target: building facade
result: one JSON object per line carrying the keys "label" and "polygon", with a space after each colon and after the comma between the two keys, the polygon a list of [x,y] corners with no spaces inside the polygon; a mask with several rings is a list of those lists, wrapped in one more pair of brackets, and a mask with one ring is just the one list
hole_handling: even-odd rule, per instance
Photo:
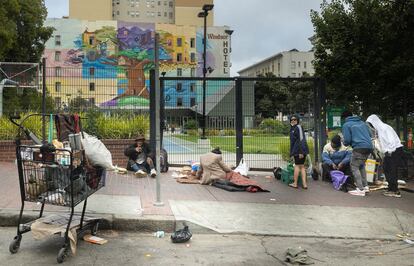
{"label": "building facade", "polygon": [[[214,0],[86,0],[69,0],[69,18],[83,20],[116,20],[128,22],[163,23],[182,25],[187,25],[202,26],[204,22],[202,18],[196,17],[204,4],[212,4]],[[206,25],[213,26],[214,22],[214,12],[210,11]]]}
{"label": "building facade", "polygon": [[[52,38],[46,43],[45,56],[47,60],[47,87],[57,106],[73,103],[75,99],[106,109],[115,108],[144,109],[149,107],[149,70],[154,67],[154,48],[156,31],[160,36],[160,73],[164,72],[165,76],[202,77],[203,28],[195,26],[182,26],[169,24],[139,23],[109,20],[103,21],[93,21],[70,19],[48,19],[45,24],[55,29]],[[208,27],[206,66],[210,69],[215,77],[229,77],[230,70],[229,37],[226,33],[227,27]],[[198,90],[201,86],[201,81],[188,81],[168,83],[165,88],[165,103],[167,107],[196,109],[201,101],[201,94]],[[221,87],[212,85],[207,87],[208,95],[214,95]]]}
{"label": "building facade", "polygon": [[313,76],[315,72],[314,68],[312,63],[314,59],[314,54],[312,51],[308,52],[299,51],[293,48],[292,50],[279,53],[254,64],[250,66],[239,71],[238,72],[239,75],[245,77],[256,77],[260,75],[264,75],[267,73],[272,73],[278,77],[302,77],[306,73],[311,76]]}

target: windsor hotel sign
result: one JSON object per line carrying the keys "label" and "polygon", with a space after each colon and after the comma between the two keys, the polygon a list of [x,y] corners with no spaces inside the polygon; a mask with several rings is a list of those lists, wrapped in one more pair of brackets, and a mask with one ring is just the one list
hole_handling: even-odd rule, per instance
{"label": "windsor hotel sign", "polygon": [[221,67],[223,68],[223,74],[229,74],[230,72],[229,68],[230,68],[229,56],[230,52],[230,44],[229,35],[225,34],[208,34],[208,40],[212,40],[218,42],[218,41],[222,41],[222,42],[223,63]]}

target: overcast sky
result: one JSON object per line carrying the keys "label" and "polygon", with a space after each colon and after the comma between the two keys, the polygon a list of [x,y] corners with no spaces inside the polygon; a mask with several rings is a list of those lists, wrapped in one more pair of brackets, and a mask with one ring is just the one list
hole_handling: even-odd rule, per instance
{"label": "overcast sky", "polygon": [[[215,0],[215,26],[226,25],[235,31],[232,36],[232,63],[231,74],[236,76],[238,71],[250,65],[277,53],[295,48],[304,51],[310,50],[311,46],[308,38],[313,35],[313,28],[310,18],[310,9],[319,10],[322,0]],[[68,0],[45,0],[49,13],[49,17],[60,17],[68,15]]]}

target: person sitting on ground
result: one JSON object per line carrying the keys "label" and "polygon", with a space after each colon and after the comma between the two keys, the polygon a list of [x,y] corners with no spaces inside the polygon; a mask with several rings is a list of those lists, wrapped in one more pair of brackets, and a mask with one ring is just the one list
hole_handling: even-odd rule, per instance
{"label": "person sitting on ground", "polygon": [[388,191],[384,192],[385,196],[400,198],[401,196],[398,187],[398,168],[404,164],[403,159],[403,146],[400,139],[398,135],[393,128],[389,125],[381,121],[381,120],[378,116],[373,114],[368,117],[367,121],[375,130],[378,137],[379,146],[380,152],[385,154],[383,162],[383,167],[386,179],[388,183]]}
{"label": "person sitting on ground", "polygon": [[220,179],[224,179],[227,173],[232,171],[232,169],[224,163],[222,157],[221,152],[219,148],[215,148],[210,152],[201,156],[200,157],[200,165],[197,172],[197,177],[201,179],[200,183],[206,185],[212,184],[215,180]]}
{"label": "person sitting on ground", "polygon": [[330,172],[333,170],[337,170],[341,171],[346,175],[350,175],[350,169],[351,151],[342,144],[340,135],[336,135],[331,139],[330,143],[326,144],[323,149],[322,158],[322,180],[331,182]]}
{"label": "person sitting on ground", "polygon": [[365,167],[365,163],[371,153],[373,149],[371,138],[371,134],[368,127],[366,123],[362,121],[360,117],[356,116],[353,116],[352,112],[347,110],[342,113],[341,118],[345,119],[345,122],[342,128],[342,132],[344,139],[344,146],[352,146],[351,167],[352,172],[357,188],[354,190],[348,191],[349,194],[357,196],[365,196],[369,191],[366,174]]}
{"label": "person sitting on ground", "polygon": [[157,173],[155,169],[152,157],[152,153],[149,144],[145,141],[145,137],[142,135],[138,135],[135,140],[135,143],[126,148],[124,153],[128,158],[127,170],[134,171],[136,176],[141,177],[146,176],[150,170],[151,177],[155,177]]}

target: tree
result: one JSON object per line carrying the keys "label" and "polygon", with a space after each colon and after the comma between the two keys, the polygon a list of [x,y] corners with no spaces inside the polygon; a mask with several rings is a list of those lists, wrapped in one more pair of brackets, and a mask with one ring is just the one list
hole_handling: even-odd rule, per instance
{"label": "tree", "polygon": [[[329,2],[324,1],[321,6],[321,12],[311,11],[311,17],[315,30],[315,70],[317,75],[326,79],[328,84],[328,98],[337,104],[343,104],[366,113],[373,112],[381,114],[396,114],[401,113],[402,99],[406,93],[412,91],[414,76],[414,51],[411,46],[414,38],[414,0],[333,0]],[[407,106],[414,106],[413,97],[405,97],[410,101]]]}
{"label": "tree", "polygon": [[47,16],[47,11],[43,0],[2,0],[0,7],[0,22],[2,26],[0,28],[0,41],[2,45],[0,45],[0,61],[27,62],[39,62],[44,50],[46,41],[50,38],[53,32],[53,28],[49,27],[44,27],[44,22]]}

